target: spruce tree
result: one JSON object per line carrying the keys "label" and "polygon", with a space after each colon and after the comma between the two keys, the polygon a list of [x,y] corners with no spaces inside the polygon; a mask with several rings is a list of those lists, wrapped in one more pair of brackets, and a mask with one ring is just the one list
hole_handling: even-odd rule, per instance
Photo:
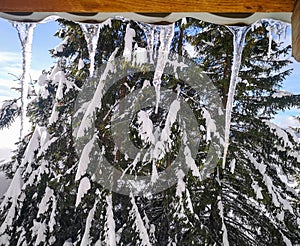
{"label": "spruce tree", "polygon": [[[224,208],[224,220],[227,231],[229,242],[235,244],[267,245],[288,243],[287,237],[293,243],[299,242],[299,208],[291,207],[291,203],[299,201],[298,195],[288,187],[283,177],[290,178],[299,171],[299,163],[297,159],[299,152],[298,139],[292,131],[285,131],[270,122],[277,110],[288,109],[293,106],[299,105],[299,95],[291,96],[276,97],[274,93],[282,87],[282,81],[292,72],[285,67],[290,63],[287,56],[290,46],[285,47],[282,42],[271,39],[271,54],[268,55],[268,46],[270,41],[269,34],[272,21],[262,20],[255,25],[247,34],[243,50],[241,68],[239,72],[239,81],[235,94],[229,154],[226,167],[222,172],[221,185],[221,195]],[[199,63],[208,74],[219,90],[226,106],[230,77],[230,69],[232,65],[232,36],[227,28],[196,21],[189,27],[198,30],[197,34],[189,37],[190,42],[195,45],[200,57]]]}
{"label": "spruce tree", "polygon": [[[84,169],[86,164],[85,152],[78,152],[74,133],[78,127],[76,117],[83,117],[84,111],[75,112],[79,92],[86,88],[92,92],[96,91],[93,78],[89,78],[90,66],[95,65],[95,70],[101,75],[114,57],[122,57],[126,48],[128,30],[133,29],[135,33],[131,50],[141,50],[151,45],[150,34],[159,35],[162,28],[155,28],[132,21],[116,18],[102,24],[95,54],[95,64],[91,64],[84,32],[79,24],[60,19],[61,28],[56,35],[62,39],[62,49],[53,50],[52,55],[58,59],[56,65],[48,72],[44,71],[38,82],[41,88],[27,110],[33,126],[32,132],[21,141],[12,162],[6,166],[6,171],[13,176],[13,181],[0,208],[0,242],[5,245],[219,245],[228,243],[234,245],[289,245],[299,243],[300,233],[299,197],[295,191],[286,185],[286,180],[299,173],[299,142],[293,131],[281,129],[269,121],[276,112],[299,104],[299,96],[278,97],[274,95],[290,72],[286,67],[290,63],[286,56],[290,48],[272,39],[270,55],[269,50],[268,21],[263,21],[248,32],[242,56],[242,63],[235,98],[230,134],[230,141],[227,163],[223,169],[221,158],[208,177],[201,180],[194,169],[178,177],[177,184],[156,194],[142,196],[126,195],[111,191],[102,186],[91,172]],[[197,56],[188,65],[200,67],[216,87],[222,103],[226,105],[232,65],[233,39],[231,32],[225,27],[187,18],[187,22],[179,21],[174,24],[174,34],[170,50],[184,56],[178,59],[190,58],[189,52],[183,48],[189,43],[196,48]],[[123,68],[129,71],[126,77],[115,83],[101,99],[102,107],[97,110],[94,137],[100,150],[105,149],[105,157],[116,169],[124,171],[133,162],[119,151],[109,130],[109,123],[116,103],[142,87],[144,82],[153,80],[154,73],[147,65],[141,73],[134,73],[135,65],[123,59]],[[179,95],[188,102],[205,137],[207,129],[203,106],[199,104],[201,96],[185,82],[169,74],[163,74],[162,87]],[[159,171],[165,170],[176,155],[180,140],[185,139],[175,123],[172,128],[173,143],[171,153],[157,165]],[[207,153],[209,141],[199,144],[196,162],[197,169],[202,170]],[[138,120],[132,120],[129,134],[132,141],[139,147],[148,148],[137,133]],[[155,127],[163,127],[166,112],[160,110],[149,115]],[[131,171],[139,175],[151,174],[151,165],[140,162]],[[6,109],[2,114],[3,122],[11,122],[15,113]],[[162,43],[158,39],[154,39],[152,52],[156,55]],[[100,154],[97,148],[89,150],[95,154],[86,156],[90,160]],[[199,81],[204,88],[206,81]],[[147,108],[148,112],[154,112],[153,108]],[[92,98],[82,98],[88,102]]]}

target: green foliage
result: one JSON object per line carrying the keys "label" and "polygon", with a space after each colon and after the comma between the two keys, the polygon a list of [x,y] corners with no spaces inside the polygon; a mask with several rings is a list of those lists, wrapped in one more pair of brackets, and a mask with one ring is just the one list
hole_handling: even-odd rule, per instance
{"label": "green foliage", "polygon": [[[85,86],[94,92],[95,88],[92,80],[88,79],[90,62],[84,34],[79,25],[68,20],[59,20],[61,27],[56,34],[65,44],[62,52],[52,51],[52,55],[58,59],[57,65],[44,75],[48,77],[45,85],[28,107],[28,114],[34,127],[29,135],[21,141],[12,162],[4,170],[11,176],[21,173],[23,185],[21,192],[7,196],[7,201],[0,208],[0,224],[4,229],[0,231],[0,242],[5,239],[8,245],[63,245],[67,241],[79,246],[82,242],[88,245],[109,244],[108,236],[114,236],[118,245],[141,245],[146,238],[153,245],[221,245],[226,234],[231,245],[283,245],[287,237],[294,244],[300,243],[299,218],[299,198],[286,184],[282,177],[298,177],[300,167],[298,157],[300,145],[291,133],[278,128],[268,122],[276,112],[299,104],[299,96],[272,97],[281,86],[282,82],[291,72],[286,68],[290,61],[285,57],[291,48],[272,41],[272,55],[268,57],[268,25],[267,20],[247,35],[239,76],[241,80],[236,89],[228,159],[225,168],[221,169],[221,159],[209,176],[202,181],[190,171],[180,180],[181,186],[177,184],[158,194],[136,197],[123,195],[105,190],[95,178],[100,173],[84,173],[78,178],[76,174],[80,158],[76,152],[73,133],[75,126],[72,118],[79,90]],[[232,33],[225,27],[188,18],[185,25],[181,20],[175,23],[175,32],[171,47],[172,51],[188,58],[189,54],[183,47],[187,44],[194,45],[196,53],[194,62],[203,69],[217,89],[224,105],[226,104],[232,65]],[[116,103],[142,87],[145,80],[152,81],[153,74],[147,66],[142,73],[130,73],[130,66],[124,61],[124,69],[128,68],[128,75],[115,83],[102,98],[102,107],[97,110],[96,129],[98,146],[106,148],[105,158],[119,170],[124,171],[132,163],[116,147],[110,129],[110,123]],[[143,47],[148,46],[145,32],[136,22],[126,20],[112,19],[110,25],[103,25],[100,33],[95,58],[96,70],[102,69],[117,48],[117,57],[123,54],[127,24],[135,30],[134,46]],[[206,136],[205,121],[200,103],[201,96],[185,82],[164,74],[161,81],[164,89],[175,92],[178,88],[178,95],[187,101],[202,129],[201,134]],[[174,124],[172,128],[173,146],[168,156],[159,163],[162,171],[168,168],[177,152],[182,138],[180,126]],[[62,89],[63,97],[57,97],[60,86],[51,74],[56,68],[63,72],[71,87],[64,84]],[[132,119],[130,137],[138,147],[148,148],[137,133],[138,126],[137,119]],[[200,142],[196,163],[199,169],[203,168],[208,148],[206,142]],[[163,109],[150,114],[156,127],[162,127],[166,115]],[[140,162],[131,172],[145,175],[151,173],[151,166]],[[78,192],[83,179],[89,179],[90,188],[84,193]],[[5,110],[5,118],[10,122],[15,112]],[[78,70],[79,60],[84,62],[84,67]],[[37,142],[34,149],[28,148]],[[79,198],[81,203],[74,206]],[[150,112],[153,108],[145,108]],[[37,140],[32,139],[38,134]]]}
{"label": "green foliage", "polygon": [[4,101],[4,102],[1,109],[0,110],[0,130],[4,128],[6,128],[10,126],[20,114],[20,108],[18,107],[15,99],[11,100]]}

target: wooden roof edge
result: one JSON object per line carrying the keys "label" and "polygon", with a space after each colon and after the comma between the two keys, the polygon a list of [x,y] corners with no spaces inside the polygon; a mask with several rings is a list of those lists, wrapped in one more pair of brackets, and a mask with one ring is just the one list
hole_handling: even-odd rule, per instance
{"label": "wooden roof edge", "polygon": [[212,1],[204,0],[172,0],[171,5],[169,0],[63,0],[26,0],[0,0],[0,12],[76,12],[81,13],[104,12],[175,12],[220,12],[224,13],[229,12],[233,13],[276,12],[291,12],[293,11],[296,0],[266,0],[262,1],[246,0],[216,0]]}

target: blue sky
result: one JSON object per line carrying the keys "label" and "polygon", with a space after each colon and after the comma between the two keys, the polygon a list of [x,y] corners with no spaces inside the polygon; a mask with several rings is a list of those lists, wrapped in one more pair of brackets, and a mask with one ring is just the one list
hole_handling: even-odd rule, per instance
{"label": "blue sky", "polygon": [[[291,75],[288,77],[286,79],[283,83],[283,90],[289,91],[290,92],[294,94],[300,94],[300,62],[295,61],[291,56],[291,61],[293,62],[290,66],[293,70]],[[274,122],[279,125],[283,127],[292,126],[292,127],[299,126],[299,122],[297,122],[294,118],[294,116],[300,116],[300,110],[295,108],[293,109],[287,110],[283,112],[279,112],[279,114],[275,116]],[[290,26],[287,30],[285,43],[286,42],[287,44],[291,44],[291,30]]]}
{"label": "blue sky", "polygon": [[[0,18],[0,80],[0,96],[4,95],[7,93],[11,94],[11,91],[6,91],[6,93],[1,90],[5,90],[11,86],[11,82],[14,78],[10,73],[20,77],[22,71],[21,68],[22,60],[21,47],[17,32],[15,28],[9,22],[5,20]],[[53,35],[58,28],[58,24],[52,21],[52,22],[45,23],[37,25],[34,34],[32,49],[31,75],[35,80],[41,70],[46,69],[55,61],[49,54],[49,50],[57,45],[61,41]]]}
{"label": "blue sky", "polygon": [[[0,18],[0,97],[0,105],[3,100],[13,97],[17,95],[10,87],[17,86],[17,83],[14,76],[10,75],[10,73],[20,77],[22,70],[21,68],[22,64],[21,46],[16,29],[7,21]],[[37,79],[43,69],[49,69],[50,67],[56,61],[49,55],[49,50],[53,48],[59,44],[60,40],[52,35],[60,28],[57,23],[53,21],[46,23],[38,24],[35,30],[34,35],[32,49],[32,61],[30,74],[31,74],[32,79]],[[18,131],[19,121],[15,121],[17,122],[12,126],[10,130],[4,130],[0,131],[0,148],[12,148],[14,143],[18,138]],[[284,83],[284,88],[282,88],[295,94],[300,94],[300,84],[299,80],[300,76],[300,63],[295,62],[291,65],[294,69],[293,73]],[[293,109],[279,114],[275,119],[275,123],[276,123],[282,126],[295,125],[296,123],[293,119],[293,115],[300,115],[299,110]],[[286,41],[287,43],[291,42],[290,27],[287,33],[287,37]]]}

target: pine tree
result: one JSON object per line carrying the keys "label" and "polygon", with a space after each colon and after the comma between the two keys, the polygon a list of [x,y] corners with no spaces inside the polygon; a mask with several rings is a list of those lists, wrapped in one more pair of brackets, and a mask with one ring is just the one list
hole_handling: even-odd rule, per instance
{"label": "pine tree", "polygon": [[[292,208],[290,204],[298,200],[297,195],[287,187],[282,177],[290,177],[299,171],[299,164],[297,157],[299,153],[298,141],[293,132],[286,132],[270,122],[277,110],[287,109],[293,106],[299,105],[299,96],[293,96],[275,97],[276,91],[281,88],[283,79],[291,73],[285,68],[289,61],[286,56],[290,48],[275,40],[271,40],[271,54],[268,54],[268,48],[271,22],[261,20],[248,33],[243,51],[241,69],[239,73],[240,81],[236,89],[231,128],[231,138],[227,168],[222,170],[221,189],[221,194],[224,211],[224,220],[230,244],[249,244],[254,245],[267,245],[288,243],[287,237],[293,243],[299,242],[299,211],[297,207]],[[188,38],[197,48],[200,55],[199,64],[208,72],[209,76],[219,89],[226,106],[230,77],[230,69],[232,65],[232,36],[228,29],[210,24],[197,22],[189,28],[197,28],[199,33]]]}
{"label": "pine tree", "polygon": [[[44,71],[38,81],[41,88],[36,97],[29,106],[28,115],[33,125],[33,131],[20,142],[18,151],[6,171],[13,176],[12,184],[0,208],[0,242],[4,245],[196,245],[219,245],[229,243],[233,245],[289,245],[299,243],[300,233],[299,197],[286,183],[286,179],[299,173],[299,142],[292,131],[280,129],[269,121],[277,111],[299,104],[299,96],[274,97],[274,95],[290,72],[286,67],[289,63],[286,56],[290,48],[272,40],[270,53],[268,30],[269,22],[263,21],[247,34],[243,52],[241,69],[239,73],[240,81],[236,89],[230,135],[230,143],[226,166],[223,170],[221,158],[206,180],[201,180],[196,172],[203,169],[209,142],[206,135],[208,118],[204,117],[205,108],[200,103],[202,94],[192,89],[188,83],[168,74],[162,75],[162,88],[175,92],[189,104],[201,128],[204,141],[199,146],[194,168],[185,174],[177,172],[177,184],[156,194],[142,196],[126,195],[108,190],[98,182],[97,167],[86,167],[88,161],[99,157],[101,150],[105,149],[105,158],[118,170],[126,170],[132,162],[119,150],[110,130],[110,122],[116,103],[124,98],[134,99],[133,92],[142,88],[146,81],[152,81],[155,72],[151,71],[151,62],[140,73],[135,73],[136,62],[131,63],[125,59],[134,59],[137,50],[142,51],[152,45],[151,53],[155,61],[160,47],[164,43],[158,38],[163,27],[155,28],[132,21],[116,18],[101,24],[95,55],[95,64],[91,64],[91,60],[83,30],[79,24],[60,19],[61,28],[56,35],[63,40],[61,48],[51,51],[58,63],[48,72]],[[187,22],[180,20],[174,24],[174,35],[171,45],[171,51],[181,54],[180,62],[190,55],[184,47],[188,42],[196,48],[197,58],[189,62],[189,66],[199,65],[193,72],[199,72],[199,66],[213,83],[219,93],[222,104],[226,105],[232,65],[232,34],[227,28],[188,18]],[[101,99],[101,107],[96,110],[95,132],[92,139],[82,139],[86,151],[78,152],[78,140],[73,136],[79,126],[75,116],[82,118],[87,108],[74,112],[80,90],[96,91],[95,78],[90,78],[91,66],[95,65],[95,71],[101,74],[111,65],[111,58],[121,57],[126,76],[115,83]],[[172,138],[172,151],[156,164],[159,171],[165,170],[176,156],[184,135],[175,123],[171,128]],[[131,123],[129,134],[135,145],[145,149],[148,145],[138,134],[139,124],[136,117]],[[162,108],[154,114],[155,108],[145,108],[155,126],[162,128],[167,114]],[[134,168],[128,169],[138,175],[152,174],[153,166],[149,163],[138,162]],[[128,46],[128,31],[134,32],[129,58],[125,51]],[[88,142],[94,139],[98,144],[88,150]],[[91,99],[86,93],[81,99],[87,102]],[[203,87],[207,86],[204,81],[199,81]],[[8,112],[4,118],[10,119]]]}

